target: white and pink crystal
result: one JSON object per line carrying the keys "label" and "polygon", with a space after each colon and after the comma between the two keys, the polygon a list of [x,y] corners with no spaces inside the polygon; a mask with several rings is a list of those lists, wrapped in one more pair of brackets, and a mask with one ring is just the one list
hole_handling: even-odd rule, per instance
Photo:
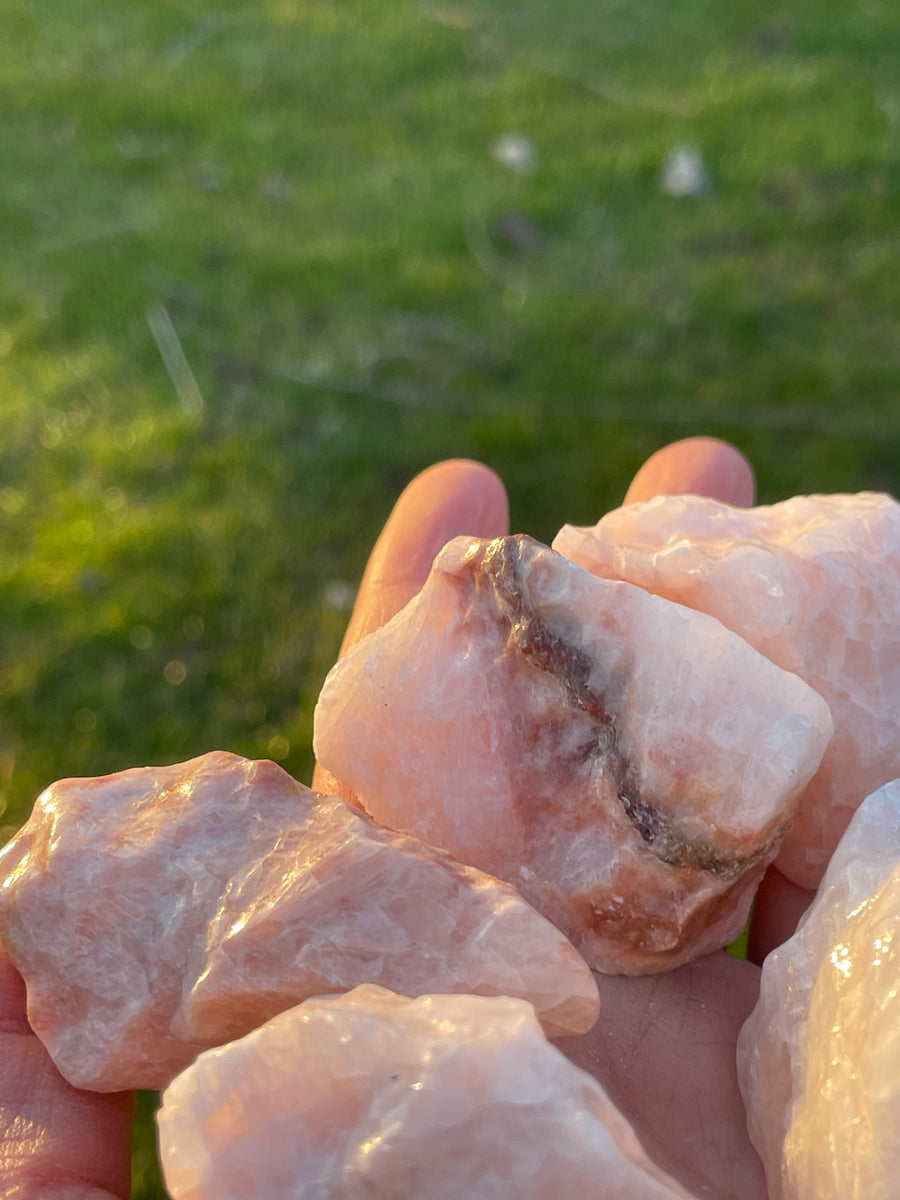
{"label": "white and pink crystal", "polygon": [[608,513],[593,529],[564,526],[552,544],[558,551],[600,577],[627,581],[719,619],[777,665],[800,676],[828,701],[834,721],[834,738],[804,796],[797,817],[783,844],[776,864],[794,883],[814,889],[855,809],[866,795],[900,774],[900,739],[896,735],[900,700],[900,504],[884,494],[800,496],[771,506],[741,509],[701,496],[660,497]]}
{"label": "white and pink crystal", "polygon": [[312,793],[274,764],[216,752],[177,766],[131,770],[99,779],[66,779],[43,792],[29,821],[0,854],[0,931],[11,958],[27,982],[29,1020],[68,1082],[97,1091],[162,1087],[203,1049],[249,1030],[276,1013],[311,996],[374,981],[411,994],[433,990],[517,994],[535,1002],[550,1032],[584,1032],[600,1011],[596,987],[586,966],[562,935],[511,888],[409,837],[381,828],[346,802]]}
{"label": "white and pink crystal", "polygon": [[900,783],[897,779],[867,798],[854,816],[833,857],[815,899],[794,935],[764,960],[759,1001],[739,1036],[738,1074],[748,1113],[748,1129],[766,1168],[771,1200],[892,1200],[900,1194]]}
{"label": "white and pink crystal", "polygon": [[339,997],[313,999],[282,1014],[239,1041],[205,1053],[167,1088],[157,1119],[164,1180],[173,1200],[325,1200],[379,1197],[398,1200],[554,1200],[562,1196],[598,1200],[689,1200],[687,1193],[647,1159],[631,1129],[597,1084],[546,1041],[529,1005],[517,999],[434,995],[408,1001],[372,985]]}
{"label": "white and pink crystal", "polygon": [[345,656],[327,678],[314,716],[318,760],[353,789],[375,819],[411,832],[508,881],[570,937],[592,966],[633,974],[667,969],[723,945],[740,930],[761,873],[776,854],[800,794],[817,768],[832,731],[827,704],[797,677],[778,668],[718,622],[626,583],[603,581],[527,537],[486,541],[458,538],[442,550],[422,591],[401,613]]}

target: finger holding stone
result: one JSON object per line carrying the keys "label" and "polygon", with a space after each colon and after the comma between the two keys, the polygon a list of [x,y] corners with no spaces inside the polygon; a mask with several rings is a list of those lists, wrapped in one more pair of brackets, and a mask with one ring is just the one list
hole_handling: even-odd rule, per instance
{"label": "finger holding stone", "polygon": [[758,888],[750,921],[747,956],[750,961],[761,964],[768,953],[786,941],[795,932],[798,922],[814,899],[815,892],[799,886],[788,879],[773,865],[768,868]]}
{"label": "finger holding stone", "polygon": [[[401,494],[370,556],[341,648],[341,656],[402,609],[424,584],[436,555],[451,538],[460,535],[490,538],[507,534],[509,527],[508,501],[503,483],[487,466],[470,460],[450,460],[434,465],[416,476]],[[352,792],[318,764],[313,777],[313,789],[352,798]]]}
{"label": "finger holding stone", "polygon": [[707,437],[692,437],[665,446],[650,457],[637,472],[627,492],[624,503],[628,504],[651,499],[658,495],[692,494],[706,496],[739,506],[751,506],[755,498],[755,484],[753,470],[746,458],[733,446],[726,442]]}
{"label": "finger holding stone", "polygon": [[25,1011],[25,988],[21,977],[0,949],[0,1194],[20,1200],[124,1200],[130,1193],[130,1129],[134,1101],[132,1093],[97,1094],[72,1088],[62,1077],[28,1024]]}

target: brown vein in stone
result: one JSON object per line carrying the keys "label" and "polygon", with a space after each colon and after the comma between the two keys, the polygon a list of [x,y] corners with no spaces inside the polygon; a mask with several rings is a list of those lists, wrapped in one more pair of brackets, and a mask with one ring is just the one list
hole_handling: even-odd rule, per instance
{"label": "brown vein in stone", "polygon": [[634,769],[620,745],[618,728],[603,698],[589,685],[593,669],[589,655],[560,634],[535,612],[528,595],[528,560],[539,551],[554,553],[524,534],[493,540],[470,560],[474,573],[486,579],[494,591],[500,617],[508,624],[514,642],[522,657],[536,669],[553,675],[563,687],[573,703],[591,718],[597,730],[596,756],[602,756],[612,776],[623,811],[646,844],[659,859],[671,867],[703,870],[727,879],[737,876],[766,853],[771,843],[743,856],[725,853],[710,839],[685,834],[676,820],[656,806],[650,797],[640,794]]}

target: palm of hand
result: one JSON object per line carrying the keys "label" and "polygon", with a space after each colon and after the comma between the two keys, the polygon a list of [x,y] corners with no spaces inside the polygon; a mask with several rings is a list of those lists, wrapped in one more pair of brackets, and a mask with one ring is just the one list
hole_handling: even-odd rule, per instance
{"label": "palm of hand", "polygon": [[[602,1004],[600,1021],[587,1037],[560,1040],[557,1044],[578,1065],[594,1076],[629,1120],[651,1156],[693,1193],[728,1200],[764,1200],[767,1193],[762,1165],[749,1140],[736,1076],[735,1048],[738,1032],[755,1004],[759,988],[759,967],[722,952],[664,975],[633,979],[597,975]],[[420,589],[436,552],[457,533],[490,538],[508,533],[507,497],[495,476],[474,464],[447,463],[421,475],[402,496],[372,555],[342,652],[390,618]],[[646,463],[633,482],[625,502],[633,502],[664,493],[697,492],[739,504],[753,503],[754,481],[747,463],[729,447],[703,439],[668,447]],[[757,915],[756,949],[763,955],[767,938],[788,936],[807,898],[779,923],[777,905],[784,899],[777,888],[769,890]],[[349,795],[347,788],[318,767],[313,786]]]}

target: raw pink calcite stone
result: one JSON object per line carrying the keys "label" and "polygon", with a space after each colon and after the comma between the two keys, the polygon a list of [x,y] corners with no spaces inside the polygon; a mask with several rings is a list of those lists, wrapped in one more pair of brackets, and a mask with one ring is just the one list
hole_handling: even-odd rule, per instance
{"label": "raw pink calcite stone", "polygon": [[668,969],[726,943],[743,925],[755,885],[789,824],[796,798],[818,765],[832,730],[827,706],[806,684],[774,666],[718,622],[626,584],[600,580],[527,537],[491,540],[455,539],[441,552],[422,591],[400,614],[344,657],[327,678],[315,713],[315,746],[320,762],[351,786],[375,818],[442,846],[457,857],[508,880],[569,936],[593,966],[609,971],[640,973]]}
{"label": "raw pink calcite stone", "polygon": [[284,830],[264,857],[248,864],[231,878],[206,931],[206,965],[176,1014],[172,1027],[190,1037],[216,1044],[246,1034],[277,1013],[312,995],[353,989],[360,981],[378,982],[412,997],[430,991],[522,996],[535,1006],[548,1037],[560,1029],[584,1034],[600,1014],[598,991],[586,963],[556,928],[528,905],[514,888],[409,837],[377,825],[363,813],[336,797],[312,795],[313,815],[308,826]]}
{"label": "raw pink calcite stone", "polygon": [[29,1020],[65,1078],[76,1086],[102,1091],[162,1087],[204,1048],[216,1045],[315,993],[345,990],[364,980],[385,983],[399,991],[427,991],[435,982],[448,991],[512,992],[535,1000],[550,1029],[587,1030],[600,1011],[596,988],[585,964],[558,931],[531,909],[511,887],[462,866],[412,838],[383,829],[344,801],[310,792],[275,765],[218,752],[172,767],[136,769],[99,779],[66,779],[43,792],[28,823],[0,854],[0,930],[11,958],[27,982]]}
{"label": "raw pink calcite stone", "polygon": [[779,666],[799,675],[828,701],[835,725],[834,739],[801,802],[800,811],[782,846],[776,865],[798,885],[815,888],[852,813],[865,796],[900,773],[900,739],[896,736],[900,689],[900,505],[886,495],[864,494],[799,497],[770,506],[741,510],[701,496],[663,497],[610,512],[591,530],[565,526],[553,542],[555,549],[599,576],[625,580],[716,617]]}
{"label": "raw pink calcite stone", "polygon": [[813,903],[794,936],[767,957],[763,966],[760,999],[738,1039],[738,1074],[747,1109],[749,1133],[765,1165],[772,1200],[894,1200],[900,1193],[900,782],[894,780],[863,802],[838,846]]}
{"label": "raw pink calcite stone", "polygon": [[434,995],[408,1001],[375,986],[363,986],[341,997],[313,999],[284,1013],[241,1040],[204,1054],[167,1088],[157,1117],[163,1178],[172,1200],[356,1200],[364,1197],[401,1200],[556,1200],[564,1196],[613,1200],[684,1200],[689,1195],[648,1160],[629,1126],[595,1082],[546,1041],[528,1003],[513,999]]}
{"label": "raw pink calcite stone", "polygon": [[275,824],[296,816],[300,788],[271,763],[256,764],[227,755],[212,755],[184,765],[130,770],[97,779],[68,779],[54,784],[39,795],[29,821],[0,853],[0,926],[5,946],[27,983],[29,1020],[66,1079],[75,1086],[104,1091],[161,1086],[205,1047],[173,1035],[169,1024],[181,998],[183,982],[201,969],[203,932],[229,874],[257,847],[271,844],[268,819]]}

